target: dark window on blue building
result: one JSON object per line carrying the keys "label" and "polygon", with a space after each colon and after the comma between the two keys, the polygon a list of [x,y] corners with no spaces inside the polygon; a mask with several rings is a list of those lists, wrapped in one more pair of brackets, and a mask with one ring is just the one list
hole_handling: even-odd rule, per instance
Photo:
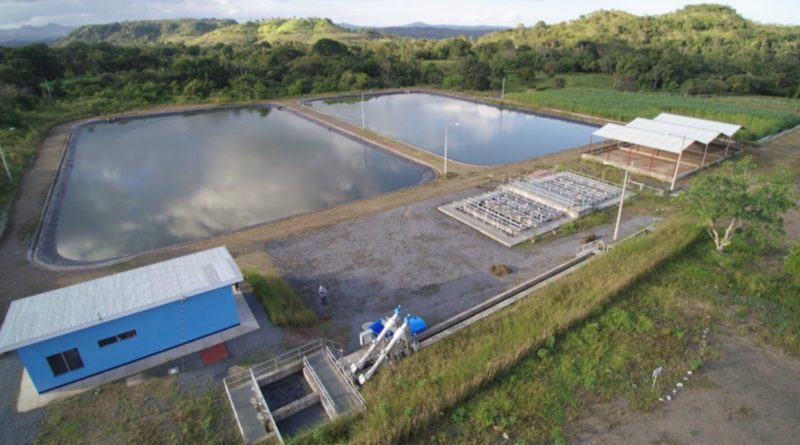
{"label": "dark window on blue building", "polygon": [[57,376],[65,373],[71,371],[82,368],[84,364],[80,355],[76,348],[46,357],[54,376]]}
{"label": "dark window on blue building", "polygon": [[102,339],[98,341],[98,344],[101,348],[115,343],[121,341],[135,337],[137,335],[135,330],[130,330],[117,335]]}

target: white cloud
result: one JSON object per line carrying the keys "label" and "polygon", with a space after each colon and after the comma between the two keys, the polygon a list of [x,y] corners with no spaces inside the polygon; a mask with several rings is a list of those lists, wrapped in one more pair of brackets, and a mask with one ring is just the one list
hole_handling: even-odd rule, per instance
{"label": "white cloud", "polygon": [[[665,0],[658,2],[646,2],[627,0],[608,0],[601,2],[581,0],[548,0],[532,1],[512,0],[476,1],[450,0],[171,0],[143,0],[119,1],[97,0],[0,0],[0,28],[15,27],[26,24],[38,25],[53,22],[71,25],[128,20],[187,17],[211,17],[247,20],[275,17],[310,16],[331,18],[335,21],[377,26],[400,25],[418,21],[441,24],[460,24],[473,25],[484,24],[513,26],[519,23],[530,24],[543,20],[549,23],[573,19],[600,9],[619,9],[638,14],[660,14],[680,8],[689,3],[700,3],[704,0]],[[735,8],[746,17],[763,22],[788,23],[799,24],[800,20],[795,0],[771,0],[756,2],[745,0],[730,0],[725,2]]]}

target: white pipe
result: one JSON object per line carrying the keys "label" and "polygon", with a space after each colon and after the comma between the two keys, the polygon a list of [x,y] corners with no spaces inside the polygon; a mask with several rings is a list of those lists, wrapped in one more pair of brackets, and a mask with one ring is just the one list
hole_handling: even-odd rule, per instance
{"label": "white pipe", "polygon": [[396,324],[400,316],[401,310],[401,306],[398,305],[394,310],[394,314],[387,322],[384,327],[365,353],[358,362],[351,365],[351,372],[354,374],[362,368],[363,368],[366,363],[380,342],[384,337]]}
{"label": "white pipe", "polygon": [[377,360],[366,372],[361,374],[358,379],[360,385],[362,385],[372,377],[382,364],[390,352],[394,347],[401,337],[403,337],[408,329],[409,317],[406,316],[403,323],[387,346],[381,352]]}

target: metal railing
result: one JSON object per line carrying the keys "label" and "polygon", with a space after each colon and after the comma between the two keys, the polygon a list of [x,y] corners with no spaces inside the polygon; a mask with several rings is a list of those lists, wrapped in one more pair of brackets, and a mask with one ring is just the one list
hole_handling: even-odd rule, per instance
{"label": "metal railing", "polygon": [[329,347],[326,347],[326,352],[333,361],[336,369],[345,382],[350,388],[355,396],[357,404],[357,410],[361,410],[366,407],[366,403],[363,397],[360,393],[358,389],[353,382],[352,378],[348,374],[345,369],[340,366],[340,362],[336,358],[332,352]]}
{"label": "metal railing", "polygon": [[236,422],[242,437],[245,438],[245,433],[239,417],[237,409],[233,401],[229,388],[228,384],[224,382],[225,390],[232,408]]}
{"label": "metal railing", "polygon": [[240,372],[224,379],[225,385],[233,388],[237,387],[247,382],[250,379],[249,372],[253,373],[257,379],[265,374],[279,369],[292,362],[300,362],[303,356],[320,350],[327,346],[338,348],[341,346],[332,341],[325,339],[318,339],[303,345],[295,349],[282,354],[264,362],[255,365],[246,370]]}
{"label": "metal railing", "polygon": [[575,256],[578,257],[591,253],[600,253],[604,251],[606,246],[603,240],[598,239],[584,244],[577,247]]}
{"label": "metal railing", "polygon": [[302,359],[305,369],[308,369],[311,376],[320,393],[320,401],[331,419],[335,419],[338,415],[338,413],[332,399],[314,370],[304,355]]}
{"label": "metal railing", "polygon": [[270,430],[275,433],[277,439],[282,445],[284,442],[282,436],[277,426],[277,424],[265,399],[261,391],[254,373],[253,373],[251,367],[250,374],[253,389],[256,394],[257,402],[261,407],[260,413],[266,417],[266,420],[270,427]]}

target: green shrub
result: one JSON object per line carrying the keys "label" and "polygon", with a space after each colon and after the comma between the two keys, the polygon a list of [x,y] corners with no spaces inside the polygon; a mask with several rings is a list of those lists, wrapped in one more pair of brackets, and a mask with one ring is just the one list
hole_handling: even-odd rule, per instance
{"label": "green shrub", "polygon": [[278,276],[265,276],[255,271],[247,269],[243,271],[245,279],[261,302],[271,321],[275,326],[306,327],[313,326],[317,321],[317,315],[303,303],[301,299],[286,281]]}
{"label": "green shrub", "polygon": [[792,275],[793,275],[795,281],[800,285],[800,242],[796,242],[791,249],[789,253],[785,259],[784,266],[785,271]]}

